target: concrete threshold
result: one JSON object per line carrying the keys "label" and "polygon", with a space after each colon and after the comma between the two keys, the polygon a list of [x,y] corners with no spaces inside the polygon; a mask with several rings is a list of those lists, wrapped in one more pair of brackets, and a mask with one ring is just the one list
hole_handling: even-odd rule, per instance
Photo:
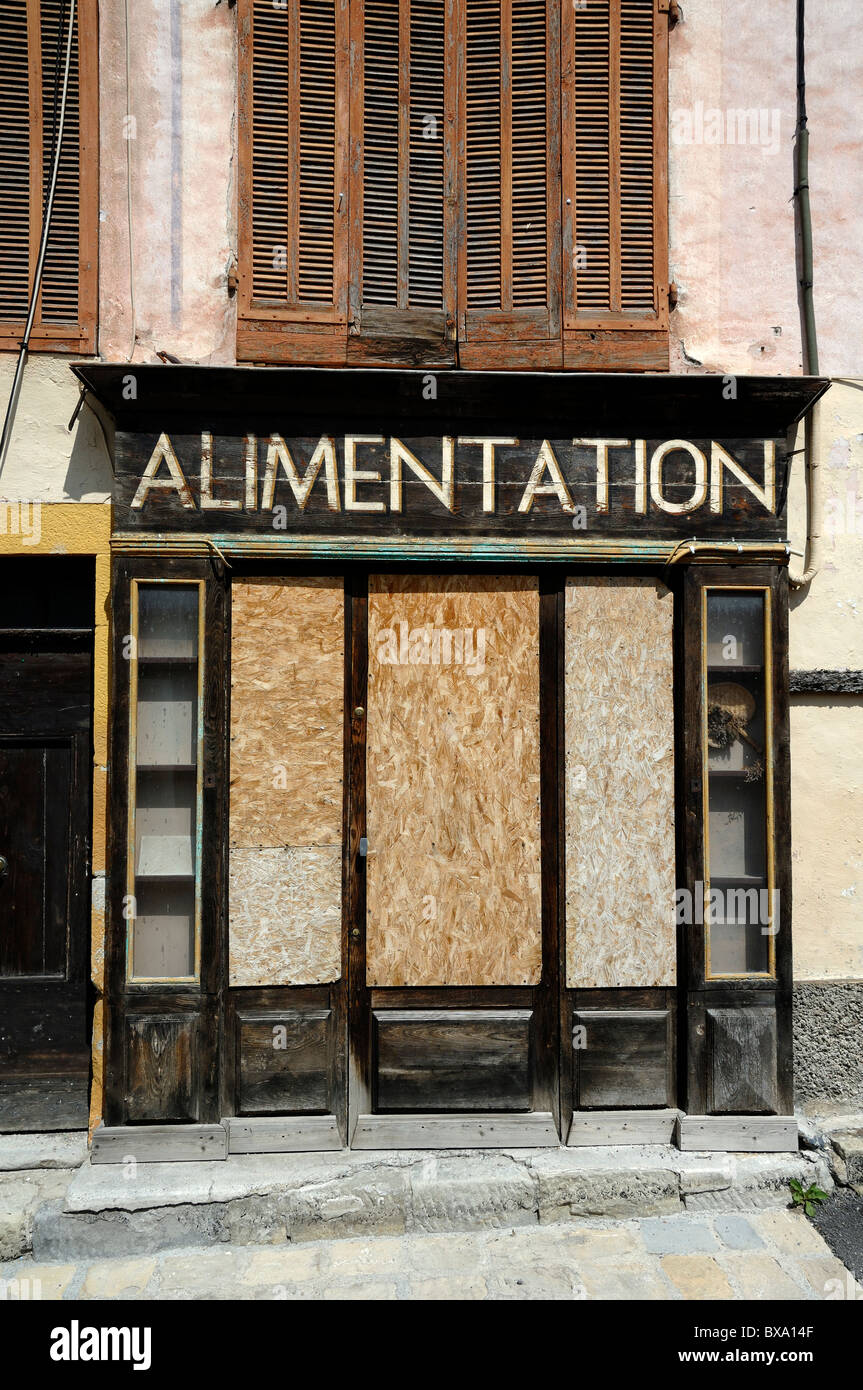
{"label": "concrete threshold", "polygon": [[626,1146],[596,1148],[436,1151],[346,1151],[318,1153],[230,1155],[226,1160],[177,1163],[84,1164],[73,1173],[62,1197],[36,1207],[32,1220],[32,1248],[35,1259],[52,1263],[229,1243],[242,1245],[544,1225],[582,1218],[615,1218],[786,1207],[791,1178],[833,1189],[827,1158],[819,1152],[742,1154],[683,1152],[673,1146]]}

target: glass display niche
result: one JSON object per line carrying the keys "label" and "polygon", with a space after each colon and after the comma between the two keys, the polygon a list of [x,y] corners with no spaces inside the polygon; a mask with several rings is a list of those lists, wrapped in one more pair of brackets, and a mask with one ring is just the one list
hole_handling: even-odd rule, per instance
{"label": "glass display niche", "polygon": [[772,744],[769,589],[723,590],[706,588],[705,593],[705,702],[703,735],[705,763],[705,929],[707,978],[769,976],[774,973],[774,904],[771,830],[772,818]]}
{"label": "glass display niche", "polygon": [[200,695],[200,624],[201,586],[196,583],[133,583],[133,632],[136,640],[133,661],[133,756],[131,772],[132,826],[130,889],[134,905],[131,920],[129,973],[132,980],[188,980],[197,977],[198,858],[197,831],[200,809],[201,708]]}

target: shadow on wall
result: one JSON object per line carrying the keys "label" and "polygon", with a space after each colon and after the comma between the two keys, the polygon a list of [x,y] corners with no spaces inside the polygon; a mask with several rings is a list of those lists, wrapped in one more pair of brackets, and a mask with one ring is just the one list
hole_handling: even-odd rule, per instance
{"label": "shadow on wall", "polygon": [[82,406],[78,419],[75,436],[64,482],[64,492],[70,499],[78,501],[95,493],[111,495],[113,486],[112,454],[113,450],[113,430],[110,420],[98,413],[99,408],[89,397]]}

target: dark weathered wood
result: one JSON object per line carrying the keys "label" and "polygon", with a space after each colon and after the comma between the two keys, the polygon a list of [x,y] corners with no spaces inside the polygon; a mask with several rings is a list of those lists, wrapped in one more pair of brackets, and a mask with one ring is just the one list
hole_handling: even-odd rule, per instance
{"label": "dark weathered wood", "polygon": [[721,375],[697,374],[668,377],[660,386],[655,377],[636,374],[609,379],[601,374],[522,373],[511,371],[440,371],[430,393],[427,373],[420,370],[352,370],[276,367],[264,373],[250,367],[169,366],[85,363],[74,366],[75,375],[102,401],[122,432],[152,431],[154,427],[183,434],[211,428],[214,433],[301,433],[296,422],[305,421],[312,432],[334,433],[337,422],[371,433],[385,421],[398,436],[416,434],[417,414],[422,411],[423,433],[513,433],[518,437],[766,438],[781,438],[829,386],[824,378],[744,376],[735,379],[736,396],[727,400]]}
{"label": "dark weathered wood", "polygon": [[[50,1130],[86,1124],[90,1067],[90,1009],[87,990],[90,916],[91,720],[93,569],[78,562],[32,559],[24,570],[19,559],[0,559],[0,580],[6,600],[0,623],[0,853],[8,863],[0,879],[0,1131]],[[65,597],[53,591],[68,584]]]}
{"label": "dark weathered wood", "polygon": [[237,1041],[237,1111],[238,1115],[309,1113],[324,1113],[330,1109],[330,1033],[334,1022],[330,1009],[254,1011],[240,1006],[236,1011]]}
{"label": "dark weathered wood", "polygon": [[794,1115],[709,1117],[683,1114],[678,1121],[678,1145],[683,1150],[708,1150],[724,1152],[796,1152],[798,1148],[798,1124]]}
{"label": "dark weathered wood", "polygon": [[574,1111],[566,1142],[568,1147],[588,1147],[603,1145],[671,1144],[679,1114],[676,1109],[643,1109],[639,1110]]}
{"label": "dark weathered wood", "polygon": [[791,670],[789,680],[789,690],[791,694],[846,694],[850,695],[863,693],[863,671],[847,669],[820,669],[816,670]]}
{"label": "dark weathered wood", "polygon": [[[112,720],[109,749],[109,837],[106,906],[106,980],[107,1008],[105,1118],[110,1125],[171,1119],[217,1122],[221,1115],[219,1062],[226,921],[225,866],[227,827],[226,573],[219,560],[179,560],[156,556],[134,562],[116,560],[113,575],[114,657],[112,665]],[[130,630],[130,585],[133,579],[204,579],[203,719],[201,921],[201,973],[197,985],[165,983],[135,984],[126,979],[126,849],[129,833],[129,666],[126,637]],[[147,1016],[175,1022],[150,1030]],[[148,1050],[155,1042],[162,1050],[150,1059]]]}
{"label": "dark weathered wood", "polygon": [[551,1113],[535,1113],[526,1114],[448,1115],[386,1115],[364,1114],[358,1117],[351,1146],[358,1149],[398,1149],[556,1147],[559,1141],[557,1130]]}
{"label": "dark weathered wood", "polygon": [[218,1124],[187,1124],[183,1125],[148,1125],[121,1127],[97,1127],[93,1134],[90,1155],[91,1163],[128,1163],[131,1159],[138,1163],[184,1161],[210,1161],[226,1159],[228,1153],[226,1128]]}
{"label": "dark weathered wood", "polygon": [[590,1010],[577,1006],[573,1014],[574,1046],[576,1061],[577,1104],[579,1108],[609,1109],[619,1107],[628,1109],[670,1106],[674,1101],[669,1087],[670,1059],[672,1052],[672,1016],[669,1010],[651,1010],[625,1009],[613,1011]]}
{"label": "dark weathered wood", "polygon": [[532,1014],[528,1011],[499,1009],[426,1011],[417,1009],[374,1012],[376,1111],[515,1111],[531,1109],[530,1060]]}
{"label": "dark weathered wood", "polygon": [[[779,929],[775,939],[775,975],[771,977],[706,978],[705,925],[695,922],[680,929],[685,945],[683,956],[686,1005],[682,1033],[686,1040],[685,1110],[691,1115],[703,1115],[736,1104],[738,1109],[790,1111],[793,1101],[791,1007],[790,745],[788,707],[788,572],[773,565],[697,565],[686,574],[683,644],[684,678],[682,713],[684,749],[683,886],[695,896],[695,885],[705,881],[702,748],[701,600],[704,585],[732,590],[736,587],[765,587],[771,595],[773,787],[772,849],[779,908]],[[735,1038],[749,1038],[750,1083],[740,1077],[735,1091],[732,1057]],[[736,1024],[730,1024],[728,1010],[742,1015]],[[742,1014],[760,1010],[750,1022]],[[725,1026],[717,1030],[717,1014]]]}
{"label": "dark weathered wood", "polygon": [[334,1115],[310,1115],[299,1117],[277,1117],[249,1119],[227,1118],[224,1122],[228,1135],[228,1153],[258,1153],[328,1151],[342,1149],[342,1141],[337,1121]]}
{"label": "dark weathered wood", "polygon": [[[237,432],[213,434],[211,497],[233,505],[214,512],[201,489],[202,432],[165,432],[189,490],[182,497],[175,487],[150,488],[135,506],[143,474],[159,442],[162,422],[151,419],[144,433],[118,432],[115,447],[115,518],[119,530],[248,533],[274,537],[313,533],[345,536],[383,533],[396,535],[475,534],[534,536],[654,535],[680,539],[707,532],[713,537],[782,540],[786,530],[781,505],[788,462],[782,437],[769,440],[776,456],[776,512],[769,509],[725,469],[721,513],[712,512],[709,492],[711,440],[701,433],[688,439],[707,460],[701,504],[693,511],[673,514],[658,504],[647,485],[642,502],[638,501],[634,439],[644,438],[647,464],[664,437],[631,433],[627,447],[609,449],[607,464],[607,506],[600,492],[595,436],[561,432],[558,425],[544,437],[534,420],[526,432],[508,431],[503,416],[490,434],[516,442],[496,446],[493,512],[486,511],[482,447],[458,439],[482,437],[453,424],[454,434],[415,434],[416,422],[405,431],[384,413],[370,433],[372,441],[356,445],[356,468],[379,476],[356,483],[356,500],[369,510],[348,509],[345,435],[357,431],[350,421],[337,431],[333,414],[320,430],[309,420],[290,420],[290,432],[280,435],[301,478],[321,439],[332,439],[335,447],[337,507],[333,503],[322,467],[301,507],[281,466],[277,469],[271,497],[263,487],[271,432],[255,432],[251,420]],[[399,503],[392,504],[390,441],[398,438],[437,481],[443,477],[444,437],[454,441],[452,509],[404,464]],[[694,495],[694,461],[682,447],[666,455],[662,470],[662,494],[667,504],[684,504]],[[764,479],[765,436],[722,436],[718,442],[760,486]],[[526,498],[529,482],[546,439],[559,468],[564,491]],[[257,466],[256,507],[246,510],[246,457],[248,437],[255,439]],[[414,407],[423,419],[426,405],[419,396]],[[168,479],[167,465],[160,464],[159,480]],[[552,477],[546,469],[541,483],[548,487]]]}
{"label": "dark weathered wood", "polygon": [[745,1008],[706,1008],[709,1057],[709,1107],[712,1114],[776,1113],[778,1108],[776,1014],[772,1003],[762,1007]]}
{"label": "dark weathered wood", "polygon": [[368,663],[368,576],[363,572],[352,574],[346,584],[346,602],[349,606],[350,642],[347,651],[348,671],[345,727],[349,764],[346,792],[348,803],[348,828],[345,847],[347,878],[345,925],[347,942],[348,1012],[348,1143],[352,1144],[358,1116],[372,1110],[372,1024],[370,994],[366,984],[366,859],[359,854],[360,839],[366,835],[366,751]]}

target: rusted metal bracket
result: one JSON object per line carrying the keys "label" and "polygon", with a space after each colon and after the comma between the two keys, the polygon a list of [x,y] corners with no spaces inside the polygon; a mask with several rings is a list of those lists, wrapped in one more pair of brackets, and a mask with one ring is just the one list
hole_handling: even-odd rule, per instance
{"label": "rusted metal bracket", "polygon": [[669,24],[670,28],[674,28],[681,19],[681,13],[679,4],[679,0],[657,0],[658,12],[667,14],[669,18]]}

